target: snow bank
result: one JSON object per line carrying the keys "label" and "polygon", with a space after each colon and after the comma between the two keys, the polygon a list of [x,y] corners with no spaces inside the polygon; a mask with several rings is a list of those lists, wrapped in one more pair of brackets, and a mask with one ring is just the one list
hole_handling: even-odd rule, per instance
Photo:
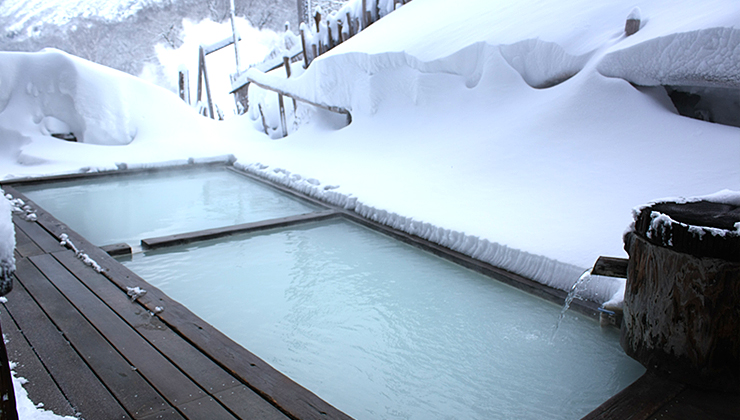
{"label": "snow bank", "polygon": [[666,85],[740,88],[740,29],[735,28],[719,27],[667,35],[645,41],[629,47],[610,52],[599,62],[598,71],[605,76],[622,78],[632,83],[645,86]]}
{"label": "snow bank", "polygon": [[[619,52],[649,50],[669,36],[677,43],[654,68],[679,68],[685,56],[665,57],[684,48],[715,62],[739,63],[731,47],[710,53],[712,45],[693,42],[689,32],[727,23],[740,14],[737,5],[721,1],[713,2],[714,12],[691,4],[657,1],[640,3],[644,29],[629,38],[624,35],[624,22],[634,5],[553,2],[535,7],[527,2],[471,2],[468,8],[450,10],[444,1],[412,2],[313,62],[302,76],[292,79],[252,72],[250,77],[320,103],[350,109],[353,124],[333,133],[298,132],[278,145],[257,145],[262,175],[354,210],[366,217],[422,237],[565,291],[600,255],[623,256],[622,232],[631,222],[631,202],[643,202],[639,197],[659,197],[679,190],[706,193],[737,185],[740,179],[738,130],[677,116],[665,92],[643,93],[624,81],[605,78],[602,71],[612,59],[629,68],[629,58],[614,59]],[[624,281],[600,277],[589,283],[588,297],[598,301],[617,301]],[[328,191],[292,178],[297,173],[342,186]],[[294,175],[287,176],[285,171],[271,172],[275,168],[288,168]]]}
{"label": "snow bank", "polygon": [[0,126],[18,126],[20,131],[6,132],[17,144],[28,133],[47,135],[72,133],[79,142],[97,144],[129,144],[136,135],[136,129],[131,123],[128,109],[124,104],[131,99],[125,85],[106,68],[100,68],[93,72],[88,69],[95,66],[89,63],[84,67],[76,65],[80,60],[56,50],[46,50],[38,54],[16,53],[4,53],[0,66]]}
{"label": "snow bank", "polygon": [[565,81],[581,71],[588,61],[591,55],[590,53],[575,56],[567,53],[561,46],[555,43],[543,41],[539,39],[528,39],[514,44],[501,46],[501,52],[508,64],[520,73],[527,84],[535,88],[549,88]]}
{"label": "snow bank", "polygon": [[[3,140],[0,144],[0,164],[5,176],[76,170],[90,171],[92,167],[115,168],[117,162],[139,162],[204,156],[209,146],[203,141],[213,122],[198,116],[196,112],[171,92],[127,74],[86,61],[57,50],[49,49],[36,53],[22,53],[0,52],[0,130]],[[175,138],[182,153],[174,157],[172,143]],[[125,146],[129,147],[100,148],[95,146]],[[65,137],[79,143],[64,140],[58,137]]]}

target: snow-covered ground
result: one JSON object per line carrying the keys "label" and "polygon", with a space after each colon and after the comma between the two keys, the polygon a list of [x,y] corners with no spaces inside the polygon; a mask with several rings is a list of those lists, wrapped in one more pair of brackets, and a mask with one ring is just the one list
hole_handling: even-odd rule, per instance
{"label": "snow-covered ground", "polygon": [[[113,170],[120,166],[148,165],[231,154],[237,158],[237,165],[385,223],[566,291],[600,255],[623,256],[622,235],[631,223],[632,208],[655,199],[704,195],[726,189],[740,191],[740,128],[680,117],[661,85],[726,88],[729,103],[740,104],[740,4],[731,0],[685,1],[665,0],[609,1],[469,0],[450,5],[446,0],[414,0],[312,63],[302,75],[290,79],[254,72],[250,75],[322,103],[349,108],[353,122],[344,128],[343,117],[302,105],[290,137],[274,140],[265,135],[257,111],[218,123],[199,116],[168,90],[57,51],[0,54],[0,176],[4,179],[67,172]],[[588,297],[603,302],[620,292],[620,281],[603,278],[589,283]],[[642,29],[628,38],[624,34],[625,20],[638,5]],[[250,87],[251,103],[275,99],[273,94]],[[68,143],[48,135],[71,131],[82,143]],[[224,65],[208,67],[214,74],[234,71]]]}

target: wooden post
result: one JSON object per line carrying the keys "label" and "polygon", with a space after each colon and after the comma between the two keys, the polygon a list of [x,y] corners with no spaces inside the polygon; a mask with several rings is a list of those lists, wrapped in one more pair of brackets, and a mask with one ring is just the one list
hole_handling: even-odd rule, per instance
{"label": "wooden post", "polygon": [[266,118],[265,118],[261,103],[258,104],[258,109],[260,114],[262,123],[263,125],[263,129],[266,135],[269,135],[268,127],[266,122]]}
{"label": "wooden post", "polygon": [[367,11],[367,0],[362,0],[361,5],[361,12],[362,26],[359,30],[364,30],[369,24],[366,11]]}
{"label": "wooden post", "polygon": [[629,14],[625,23],[625,32],[626,36],[630,36],[634,34],[639,31],[641,22],[641,13],[639,8],[635,7]]}
{"label": "wooden post", "polygon": [[316,32],[317,34],[320,33],[320,24],[322,16],[320,12],[317,10],[314,16],[314,18],[316,26]]}
{"label": "wooden post", "polygon": [[203,46],[199,46],[199,71],[198,94],[198,100],[200,103],[202,96],[202,91],[201,87],[202,81],[204,81],[207,99],[208,111],[210,118],[214,119],[214,114],[212,101],[211,97],[209,84],[206,67],[205,60],[205,55]]}
{"label": "wooden post", "polygon": [[343,26],[342,21],[337,21],[338,31],[338,44],[340,44],[344,42]]}
{"label": "wooden post", "polygon": [[330,21],[327,21],[328,42],[327,49],[329,50],[333,48],[334,46],[333,34],[331,29],[331,25]]}
{"label": "wooden post", "polygon": [[308,51],[306,47],[305,30],[305,25],[302,25],[300,28],[301,39],[303,51],[304,59],[304,66],[303,64],[304,69],[309,67],[311,60],[309,56]]}
{"label": "wooden post", "polygon": [[179,90],[178,88],[180,98],[187,103],[191,104],[190,100],[189,79],[189,73],[187,69],[180,69],[178,73],[178,80]]}
{"label": "wooden post", "polygon": [[279,93],[278,92],[279,109],[281,126],[283,135],[283,137],[287,137],[287,127],[285,113],[283,95]]}
{"label": "wooden post", "polygon": [[346,19],[348,27],[348,38],[351,38],[353,35],[354,37],[352,22],[352,17],[351,17],[349,12],[347,12],[346,15]]}
{"label": "wooden post", "polygon": [[[286,56],[283,57],[284,62],[284,66],[286,70],[287,78],[291,78],[291,69],[290,58]],[[297,110],[297,104],[295,99],[291,98],[293,102],[294,114]]]}

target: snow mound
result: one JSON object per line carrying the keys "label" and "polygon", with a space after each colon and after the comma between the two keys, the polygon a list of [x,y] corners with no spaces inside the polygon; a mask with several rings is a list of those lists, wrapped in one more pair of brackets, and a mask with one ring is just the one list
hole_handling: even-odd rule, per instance
{"label": "snow mound", "polygon": [[0,127],[17,127],[24,131],[5,129],[4,134],[11,138],[10,146],[13,152],[26,142],[27,133],[47,135],[74,135],[77,142],[98,144],[123,145],[131,142],[137,132],[131,123],[128,109],[125,105],[129,99],[123,83],[112,77],[109,69],[100,68],[93,74],[88,67],[99,67],[91,63],[81,66],[81,60],[60,51],[49,49],[36,54],[18,53],[4,53],[0,65]]}
{"label": "snow mound", "polygon": [[607,54],[599,63],[597,69],[600,73],[608,77],[622,78],[632,83],[645,86],[666,85],[740,88],[740,29],[725,27],[718,27],[680,33],[676,33],[651,39]]}
{"label": "snow mound", "polygon": [[592,54],[588,53],[577,56],[569,54],[558,44],[537,39],[528,39],[513,44],[500,46],[501,53],[508,63],[520,74],[527,84],[535,88],[548,88],[566,81],[582,70],[590,58]]}

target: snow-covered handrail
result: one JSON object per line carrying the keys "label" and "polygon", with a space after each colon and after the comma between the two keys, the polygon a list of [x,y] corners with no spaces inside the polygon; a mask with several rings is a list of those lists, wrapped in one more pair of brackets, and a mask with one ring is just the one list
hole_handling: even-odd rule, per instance
{"label": "snow-covered handrail", "polygon": [[275,86],[275,84],[270,82],[272,78],[268,75],[261,72],[255,69],[250,69],[247,73],[246,78],[249,83],[253,83],[261,88],[275,92],[279,94],[307,104],[333,112],[346,115],[349,123],[351,122],[351,115],[348,109],[338,106],[331,105],[311,100],[289,91],[282,87]]}

